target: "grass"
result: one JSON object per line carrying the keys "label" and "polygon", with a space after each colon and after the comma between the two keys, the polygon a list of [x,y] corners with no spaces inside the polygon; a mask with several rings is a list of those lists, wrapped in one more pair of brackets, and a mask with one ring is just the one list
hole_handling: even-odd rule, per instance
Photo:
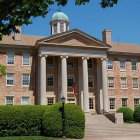
{"label": "grass", "polygon": [[14,137],[10,136],[12,137],[0,137],[0,140],[58,140],[56,139],[62,140],[59,138],[54,138],[42,136],[12,136]]}

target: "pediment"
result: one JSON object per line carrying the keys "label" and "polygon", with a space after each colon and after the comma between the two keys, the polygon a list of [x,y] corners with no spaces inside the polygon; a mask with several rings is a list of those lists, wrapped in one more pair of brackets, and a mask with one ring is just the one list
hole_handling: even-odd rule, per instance
{"label": "pediment", "polygon": [[74,30],[72,30],[62,33],[50,36],[50,37],[43,39],[37,42],[56,44],[70,46],[79,46],[84,47],[88,46],[93,47],[91,46],[95,47],[99,47],[99,48],[101,47],[110,48],[108,44],[104,43],[104,42],[97,39],[91,36],[76,29]]}

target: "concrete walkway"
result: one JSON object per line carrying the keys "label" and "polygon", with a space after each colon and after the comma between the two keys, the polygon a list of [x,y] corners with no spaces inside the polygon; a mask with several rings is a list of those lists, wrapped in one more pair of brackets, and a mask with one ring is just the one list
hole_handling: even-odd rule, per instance
{"label": "concrete walkway", "polygon": [[116,124],[107,119],[104,115],[96,115],[86,114],[86,121],[85,136],[84,140],[140,140],[140,124],[136,123],[130,124],[126,124],[126,123],[119,125],[121,124]]}

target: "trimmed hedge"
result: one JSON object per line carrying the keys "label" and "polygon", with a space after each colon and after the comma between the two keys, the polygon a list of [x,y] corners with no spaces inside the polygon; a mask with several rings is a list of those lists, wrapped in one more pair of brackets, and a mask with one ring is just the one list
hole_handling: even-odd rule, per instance
{"label": "trimmed hedge", "polygon": [[41,121],[42,123],[42,117],[43,113],[45,110],[46,106],[0,106],[0,136],[23,136],[40,135],[42,130],[42,126]]}
{"label": "trimmed hedge", "polygon": [[134,117],[134,121],[139,122],[140,122],[140,105],[139,105],[135,108],[133,116]]}
{"label": "trimmed hedge", "polygon": [[[84,113],[80,107],[80,106],[72,104],[65,104],[65,121],[66,129],[65,127],[66,133],[66,137],[69,138],[82,138],[84,137],[85,121],[85,117]],[[62,106],[62,104],[54,104],[56,105],[49,106],[45,112],[43,116],[43,126],[44,134],[48,136],[58,137],[62,136],[62,115],[60,109]]]}
{"label": "trimmed hedge", "polygon": [[133,110],[131,108],[127,107],[122,107],[118,109],[117,112],[123,113],[123,116],[124,122],[128,122],[133,121]]}

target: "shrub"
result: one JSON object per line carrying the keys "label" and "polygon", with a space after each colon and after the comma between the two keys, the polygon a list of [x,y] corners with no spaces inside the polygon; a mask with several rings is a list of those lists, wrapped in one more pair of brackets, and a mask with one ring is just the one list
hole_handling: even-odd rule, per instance
{"label": "shrub", "polygon": [[[71,138],[83,138],[84,136],[85,121],[85,117],[83,112],[80,107],[81,106],[70,104],[65,104],[65,123],[66,129],[65,127],[66,133],[66,137]],[[58,137],[62,136],[62,115],[60,109],[62,106],[62,104],[54,104],[56,105],[49,106],[45,112],[43,116],[43,123],[44,135]]]}
{"label": "shrub", "polygon": [[140,105],[139,105],[135,108],[133,116],[134,117],[134,121],[139,122],[140,122]]}
{"label": "shrub", "polygon": [[133,110],[128,107],[122,107],[118,109],[117,112],[123,113],[123,116],[124,122],[128,122],[133,121]]}
{"label": "shrub", "polygon": [[0,136],[13,136],[35,135],[39,135],[41,134],[42,124],[41,125],[42,120],[42,116],[44,111],[46,107],[44,106],[1,106],[0,109]]}

